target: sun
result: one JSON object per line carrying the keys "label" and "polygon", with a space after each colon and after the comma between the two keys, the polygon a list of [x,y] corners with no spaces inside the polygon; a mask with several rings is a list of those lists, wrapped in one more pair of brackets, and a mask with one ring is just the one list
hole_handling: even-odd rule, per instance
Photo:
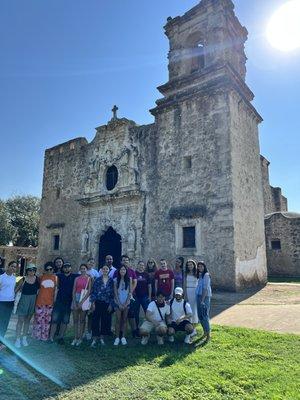
{"label": "sun", "polygon": [[275,11],[270,20],[267,27],[267,37],[271,45],[279,50],[288,52],[296,49],[300,47],[300,0],[289,0]]}

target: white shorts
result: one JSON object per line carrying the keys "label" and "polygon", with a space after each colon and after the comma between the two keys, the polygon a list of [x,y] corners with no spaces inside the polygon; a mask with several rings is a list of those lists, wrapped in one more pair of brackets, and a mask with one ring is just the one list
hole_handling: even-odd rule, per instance
{"label": "white shorts", "polygon": [[[153,331],[154,331],[156,327],[152,322],[148,321],[144,321],[140,328],[140,330],[145,332],[149,334]],[[160,322],[158,326],[159,327],[163,327],[167,329],[167,326],[165,322]]]}

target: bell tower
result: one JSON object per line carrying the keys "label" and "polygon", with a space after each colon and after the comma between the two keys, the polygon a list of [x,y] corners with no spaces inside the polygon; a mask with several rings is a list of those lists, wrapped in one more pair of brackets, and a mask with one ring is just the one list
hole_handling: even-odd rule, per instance
{"label": "bell tower", "polygon": [[[203,0],[182,16],[168,19],[164,30],[170,44],[168,58],[169,81],[158,88],[163,97],[156,102],[157,106],[151,111],[155,118],[158,180],[155,197],[155,209],[165,211],[165,218],[150,222],[157,232],[168,230],[166,234],[153,237],[153,244],[162,249],[163,254],[177,255],[206,260],[216,286],[235,291],[245,286],[266,283],[266,271],[263,197],[258,132],[258,124],[263,120],[250,102],[255,97],[245,82],[246,70],[246,58],[244,47],[248,32],[240,23],[234,12],[234,3],[230,0]],[[184,237],[187,232],[196,236],[187,242]],[[184,247],[192,243],[194,247]]]}
{"label": "bell tower", "polygon": [[185,16],[173,18],[169,17],[165,28],[165,32],[170,42],[169,63],[169,80],[186,77],[190,75],[196,76],[196,74],[202,73],[220,65],[228,64],[237,73],[241,79],[245,79],[246,70],[245,66],[246,60],[244,49],[244,44],[247,39],[248,32],[239,22],[234,13],[234,6],[231,0],[202,0],[199,4],[184,15]]}

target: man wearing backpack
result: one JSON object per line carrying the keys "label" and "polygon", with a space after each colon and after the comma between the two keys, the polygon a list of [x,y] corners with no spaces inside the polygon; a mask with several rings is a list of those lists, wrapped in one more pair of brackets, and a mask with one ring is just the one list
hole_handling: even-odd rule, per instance
{"label": "man wearing backpack", "polygon": [[193,314],[190,304],[184,300],[183,295],[183,290],[180,286],[175,289],[175,299],[172,299],[170,303],[170,315],[167,319],[168,325],[168,334],[170,342],[174,342],[174,334],[179,331],[182,331],[186,333],[185,340],[184,338],[184,343],[189,344],[191,343],[191,334],[194,328],[191,322],[191,318]]}
{"label": "man wearing backpack", "polygon": [[157,295],[157,300],[150,302],[146,312],[146,319],[143,323],[140,328],[140,333],[142,337],[141,345],[147,345],[151,332],[154,331],[157,336],[157,341],[158,345],[163,345],[164,341],[163,337],[167,335],[167,329],[166,318],[170,313],[170,306],[166,302],[164,293],[158,292]]}

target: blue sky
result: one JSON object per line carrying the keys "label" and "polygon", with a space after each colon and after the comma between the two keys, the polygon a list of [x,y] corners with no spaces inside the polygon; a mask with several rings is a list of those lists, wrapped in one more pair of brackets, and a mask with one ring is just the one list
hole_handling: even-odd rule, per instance
{"label": "blue sky", "polygon": [[[47,0],[0,0],[0,7],[0,128],[1,142],[0,199],[17,194],[31,194],[40,195],[42,183],[43,157],[45,149],[75,137],[84,136],[91,140],[94,135],[94,128],[107,122],[111,117],[111,109],[114,103],[119,106],[119,115],[132,119],[141,124],[154,122],[148,111],[161,96],[155,88],[167,81],[167,62],[168,42],[163,32],[163,26],[168,16],[180,15],[196,4],[197,0]],[[300,211],[300,159],[299,155],[300,111],[300,50],[284,53],[274,49],[268,44],[265,35],[266,26],[271,14],[287,0],[235,0],[236,14],[249,31],[249,38],[246,48],[248,58],[247,69],[247,82],[256,96],[254,104],[265,120],[260,127],[261,152],[271,161],[270,177],[272,186],[281,186],[284,194],[288,197],[290,210]]]}

